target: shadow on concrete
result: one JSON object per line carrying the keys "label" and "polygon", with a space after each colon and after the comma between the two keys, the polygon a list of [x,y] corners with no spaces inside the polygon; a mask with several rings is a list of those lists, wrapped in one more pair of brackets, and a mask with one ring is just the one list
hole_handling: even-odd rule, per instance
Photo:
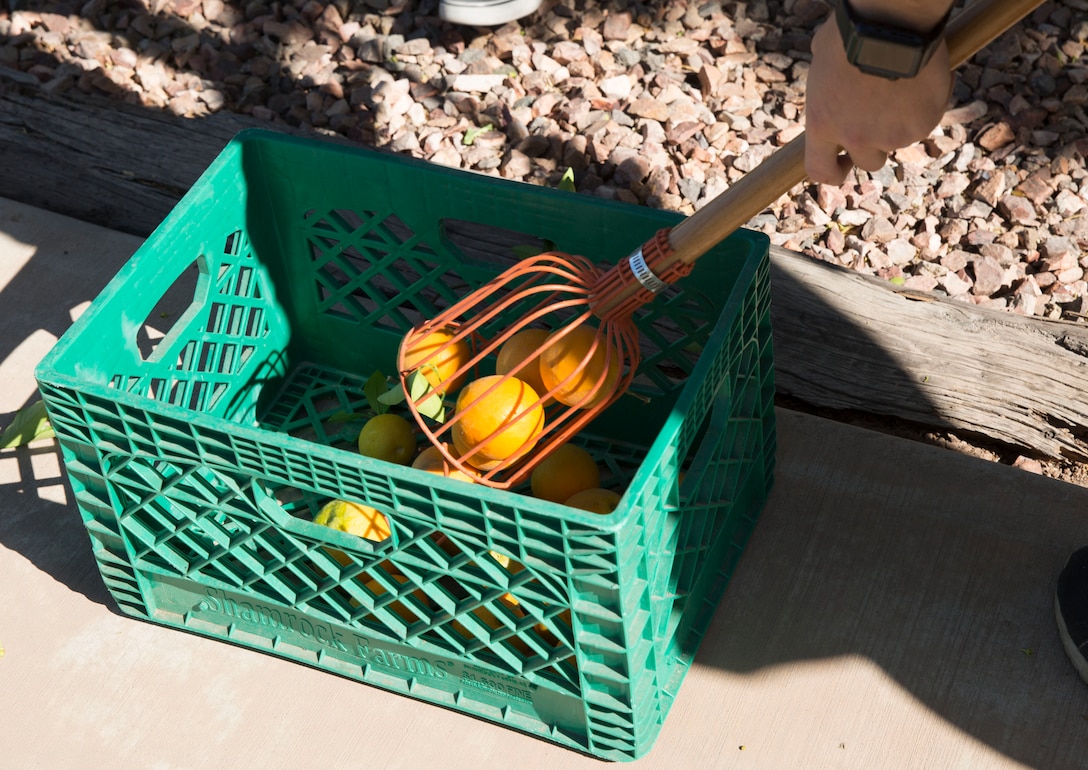
{"label": "shadow on concrete", "polygon": [[[812,423],[780,412],[779,445],[795,450],[780,455],[776,487],[698,653],[697,664],[756,676],[790,660],[813,664],[856,657],[872,662],[911,695],[956,728],[1026,766],[1036,768],[1077,767],[1088,750],[1088,693],[1062,650],[1052,613],[1055,578],[1074,548],[1088,541],[1088,490],[946,450],[830,423],[815,436]],[[833,694],[806,691],[803,677],[780,679],[783,699],[837,707]],[[879,719],[880,706],[872,705],[872,719]],[[919,766],[888,758],[896,766]],[[819,451],[825,442],[834,453]]]}
{"label": "shadow on concrete", "polygon": [[86,530],[83,526],[73,500],[71,488],[66,478],[54,474],[61,466],[60,450],[55,442],[38,441],[29,446],[0,450],[0,463],[6,466],[4,476],[9,479],[12,474],[11,466],[15,466],[16,481],[0,484],[0,545],[22,555],[43,572],[89,600],[103,605],[116,614],[121,614],[104,585],[92,552]]}
{"label": "shadow on concrete", "polygon": [[[66,475],[61,473],[62,461],[57,443],[39,440],[30,445],[0,450],[6,483],[0,484],[0,544],[21,554],[42,570],[75,591],[118,612],[102,582]],[[123,246],[132,239],[117,237],[118,252],[97,258],[95,264],[87,265],[78,244],[56,233],[44,234],[36,223],[16,212],[0,221],[0,232],[7,237],[36,250],[0,289],[1,322],[4,332],[0,340],[0,371],[11,365],[14,351],[31,338],[59,338],[72,323],[73,313],[92,300],[131,255]],[[0,413],[0,426],[6,427],[19,411],[40,399],[36,391],[12,412]],[[6,377],[26,378],[28,388],[32,387],[32,371],[9,372]],[[44,237],[48,242],[38,248]],[[25,363],[30,368],[37,361]]]}

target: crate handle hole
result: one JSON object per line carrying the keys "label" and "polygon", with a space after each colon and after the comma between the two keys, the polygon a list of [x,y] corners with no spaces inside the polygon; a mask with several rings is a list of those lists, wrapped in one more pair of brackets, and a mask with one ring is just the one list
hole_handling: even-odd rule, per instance
{"label": "crate handle hole", "polygon": [[142,360],[146,362],[160,359],[168,348],[171,340],[186,328],[191,317],[200,310],[207,295],[208,271],[206,259],[202,256],[194,260],[178,277],[164,293],[139,326],[136,333],[136,345]]}

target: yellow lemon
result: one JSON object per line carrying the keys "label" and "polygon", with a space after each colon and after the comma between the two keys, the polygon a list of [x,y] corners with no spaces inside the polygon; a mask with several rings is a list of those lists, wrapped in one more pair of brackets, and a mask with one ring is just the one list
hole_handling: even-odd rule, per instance
{"label": "yellow lemon", "polygon": [[365,456],[403,465],[409,464],[416,455],[417,441],[412,424],[402,416],[392,413],[385,413],[371,418],[364,425],[358,437],[358,448],[360,453]]}
{"label": "yellow lemon", "polygon": [[[381,542],[390,537],[391,531],[388,521],[384,514],[369,506],[342,500],[333,500],[323,506],[313,519],[314,523],[352,534],[376,542]],[[342,565],[350,564],[350,558],[340,550],[328,548],[328,553]]]}

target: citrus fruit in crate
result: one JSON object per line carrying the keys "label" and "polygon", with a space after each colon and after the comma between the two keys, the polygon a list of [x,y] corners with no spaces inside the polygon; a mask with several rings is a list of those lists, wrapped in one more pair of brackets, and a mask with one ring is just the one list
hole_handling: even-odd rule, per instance
{"label": "citrus fruit in crate", "polygon": [[[473,483],[476,479],[467,472],[450,466],[438,447],[432,445],[425,448],[412,463],[412,467],[421,470],[443,476]],[[449,444],[442,445],[449,451]]]}
{"label": "citrus fruit in crate", "polygon": [[[518,561],[505,554],[492,550],[488,554],[513,575],[520,572],[524,569],[524,565]],[[505,602],[512,606],[517,606],[520,602],[513,594],[508,592],[502,597]]]}
{"label": "citrus fruit in crate", "polygon": [[[538,632],[545,641],[554,646],[559,644],[559,639],[546,622],[540,622],[534,625],[534,629]],[[564,610],[550,620],[553,627],[565,628],[568,632],[572,625],[572,619],[570,610]]]}
{"label": "citrus fruit in crate", "polygon": [[590,453],[582,447],[575,444],[566,443],[558,447],[549,456],[533,469],[530,479],[531,492],[534,497],[559,503],[563,503],[577,493],[600,486],[600,473],[596,462]]}
{"label": "citrus fruit in crate", "polygon": [[[504,625],[502,620],[485,607],[481,606],[472,610],[472,613],[481,620],[492,630],[498,629]],[[519,607],[517,601],[513,599],[510,594],[504,594],[497,602],[516,617],[521,618],[525,616],[525,612]]]}
{"label": "citrus fruit in crate", "polygon": [[466,338],[452,343],[455,333],[452,329],[441,329],[427,335],[414,343],[404,352],[404,363],[407,371],[414,371],[419,368],[422,362],[427,361],[420,371],[433,388],[437,388],[441,383],[446,382],[446,392],[451,393],[456,391],[466,379],[466,375],[453,376],[458,369],[471,359],[471,347]]}
{"label": "citrus fruit in crate", "polygon": [[[471,614],[484,623],[489,630],[495,631],[505,627],[505,623],[484,605],[471,610]],[[525,617],[525,612],[517,605],[516,601],[512,601],[509,593],[499,598],[498,603],[518,619]],[[454,621],[450,627],[466,639],[471,638],[472,634],[460,621]],[[511,639],[511,643],[523,654],[528,654],[528,649],[523,642],[515,637]]]}
{"label": "citrus fruit in crate", "polygon": [[544,425],[544,411],[536,391],[522,380],[492,374],[473,381],[460,390],[455,409],[456,422],[452,425],[451,434],[456,451],[463,461],[483,471],[491,470],[504,460],[521,458],[534,447]]}
{"label": "citrus fruit in crate", "polygon": [[[391,536],[391,531],[388,521],[384,514],[369,506],[342,500],[333,500],[323,506],[313,519],[314,523],[352,534],[374,542],[382,542]],[[346,554],[337,549],[327,548],[328,553],[344,567],[352,561]]]}
{"label": "citrus fruit in crate", "polygon": [[[411,623],[420,619],[417,613],[410,607],[401,601],[395,601],[386,606],[394,612],[406,623]],[[374,577],[364,582],[365,587],[374,594],[379,597],[388,592],[385,586]],[[429,609],[433,606],[430,601],[422,590],[416,590],[411,596]],[[406,583],[409,579],[400,573],[392,576],[400,585]],[[353,606],[358,606],[358,602],[352,599]]]}
{"label": "citrus fruit in crate", "polygon": [[393,413],[385,413],[371,418],[365,423],[358,437],[358,451],[365,456],[397,464],[405,465],[410,463],[416,455],[417,441],[413,426],[406,418]]}
{"label": "citrus fruit in crate", "polygon": [[[427,472],[470,483],[474,483],[476,478],[471,470],[463,470],[451,467],[437,446],[432,445],[425,448],[412,463],[412,467]],[[442,532],[436,532],[431,535],[431,539],[442,548],[447,555],[457,555],[460,551],[452,541]],[[443,447],[450,451],[450,445],[443,443]]]}
{"label": "citrus fruit in crate", "polygon": [[605,400],[614,392],[622,370],[622,362],[614,351],[610,357],[604,340],[598,340],[598,330],[590,325],[584,324],[571,329],[559,329],[549,336],[549,345],[541,351],[539,367],[545,393],[557,387],[554,398],[567,407],[590,408]]}
{"label": "citrus fruit in crate", "polygon": [[[496,362],[496,373],[500,375],[513,375],[530,385],[541,396],[547,392],[541,379],[539,361],[539,352],[550,333],[546,329],[526,328],[513,335],[500,348]],[[549,403],[550,399],[544,403]]]}
{"label": "citrus fruit in crate", "polygon": [[568,506],[600,514],[608,514],[615,510],[622,496],[613,490],[595,488],[585,490],[574,495],[564,502]]}

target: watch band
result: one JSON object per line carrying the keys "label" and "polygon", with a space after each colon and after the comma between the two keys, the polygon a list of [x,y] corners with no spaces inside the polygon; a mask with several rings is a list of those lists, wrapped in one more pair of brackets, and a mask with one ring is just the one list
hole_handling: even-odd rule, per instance
{"label": "watch band", "polygon": [[952,9],[930,30],[922,32],[861,18],[850,5],[849,0],[838,0],[835,4],[835,16],[848,61],[862,72],[889,79],[909,78],[916,76],[929,60],[941,42]]}

